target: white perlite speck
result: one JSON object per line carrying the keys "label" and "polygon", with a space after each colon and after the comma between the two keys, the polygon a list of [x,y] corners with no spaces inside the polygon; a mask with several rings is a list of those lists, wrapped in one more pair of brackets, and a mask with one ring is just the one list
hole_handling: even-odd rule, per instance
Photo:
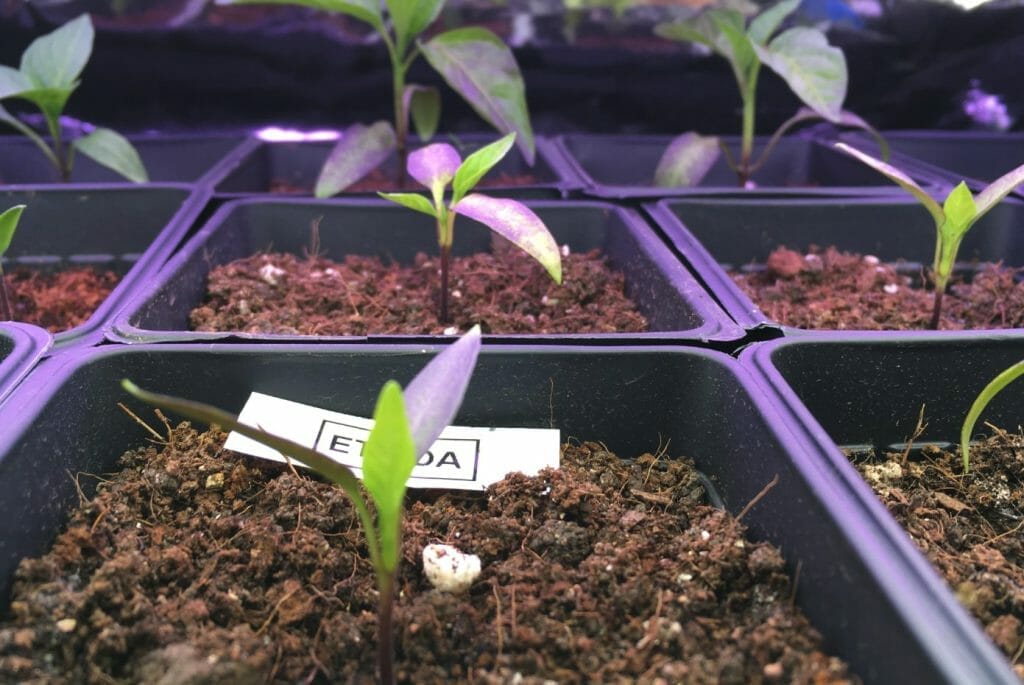
{"label": "white perlite speck", "polygon": [[260,278],[270,285],[277,285],[279,276],[285,275],[286,271],[270,263],[266,263],[259,269]]}
{"label": "white perlite speck", "polygon": [[465,592],[480,574],[481,570],[481,562],[479,556],[463,553],[454,546],[439,544],[432,544],[425,547],[422,554],[424,571],[428,579],[434,588],[443,592],[456,593]]}

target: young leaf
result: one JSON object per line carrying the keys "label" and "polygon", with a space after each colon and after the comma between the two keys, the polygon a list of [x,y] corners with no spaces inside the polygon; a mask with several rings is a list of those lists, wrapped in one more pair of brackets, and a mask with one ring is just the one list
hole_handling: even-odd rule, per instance
{"label": "young leaf", "polygon": [[943,205],[943,211],[946,218],[946,224],[954,228],[956,232],[965,232],[974,221],[977,214],[977,208],[973,197],[965,182],[961,181],[948,195]]}
{"label": "young leaf", "polygon": [[783,78],[795,94],[807,105],[830,121],[838,121],[846,94],[848,77],[846,63],[842,50],[829,44],[825,35],[815,29],[796,27],[784,32],[771,41],[767,47],[754,46],[761,61]]}
{"label": "young leaf", "polygon": [[22,93],[33,89],[34,87],[31,81],[23,74],[19,71],[7,66],[0,65],[0,100],[9,97],[18,96]]}
{"label": "young leaf", "polygon": [[712,10],[708,13],[709,17],[725,42],[725,46],[721,50],[732,66],[741,90],[746,88],[751,78],[751,70],[757,63],[757,55],[754,50],[754,46],[744,29],[742,16],[738,13]]}
{"label": "young leaf", "polygon": [[702,136],[694,132],[687,132],[674,139],[665,150],[658,164],[654,177],[655,185],[662,187],[696,187],[720,157],[719,138],[712,136]]}
{"label": "young leaf", "polygon": [[401,389],[396,381],[388,381],[381,390],[374,413],[374,425],[364,445],[362,467],[364,485],[375,503],[377,515],[377,526],[380,537],[381,564],[386,572],[392,572],[397,566],[399,558],[399,542],[402,511],[406,485],[419,456],[416,451],[405,410]]}
{"label": "young leaf", "polygon": [[945,221],[945,215],[943,209],[933,198],[908,176],[898,169],[886,163],[872,157],[844,143],[836,143],[834,147],[850,155],[879,172],[909,192],[922,203],[932,216],[937,226],[941,226]]}
{"label": "young leaf", "polygon": [[764,45],[787,17],[795,11],[800,5],[803,0],[783,0],[775,5],[763,11],[751,21],[747,32],[751,40],[757,44]]}
{"label": "young leaf", "polygon": [[88,14],[84,14],[51,32],[34,40],[22,55],[20,70],[37,88],[48,88],[64,90],[73,89],[92,52],[94,36],[94,32],[91,20]]}
{"label": "young leaf", "polygon": [[17,205],[8,209],[0,214],[0,258],[4,255],[9,247],[16,229],[25,205]]}
{"label": "young leaf", "polygon": [[440,203],[440,195],[455,176],[462,162],[460,155],[452,146],[446,143],[435,143],[411,152],[407,161],[407,172],[419,183],[432,190],[436,202]]}
{"label": "young leaf", "polygon": [[227,5],[262,4],[295,5],[307,7],[318,10],[346,14],[369,24],[379,31],[385,30],[379,0],[216,0],[216,4]]}
{"label": "young leaf", "polygon": [[979,219],[1017,187],[1024,184],[1024,165],[1021,165],[1000,177],[978,194],[975,199],[977,207],[977,215],[975,220]]}
{"label": "young leaf", "polygon": [[961,428],[960,441],[963,470],[965,474],[969,472],[969,444],[976,422],[993,398],[1012,382],[1024,374],[1024,360],[1013,365],[999,374],[981,391],[972,404]]}
{"label": "young leaf", "polygon": [[422,195],[415,193],[392,193],[378,192],[378,195],[382,198],[436,218],[436,211],[434,207],[427,198]]}
{"label": "young leaf", "polygon": [[522,249],[537,260],[548,272],[554,281],[560,284],[562,280],[561,256],[556,242],[540,218],[531,210],[523,204],[515,200],[494,198],[479,194],[470,194],[451,207],[454,211],[484,224]]}
{"label": "young leaf", "polygon": [[437,88],[415,85],[407,85],[404,94],[404,108],[409,114],[417,134],[422,141],[429,141],[435,134],[438,126],[441,109],[441,100],[440,93]]}
{"label": "young leaf", "polygon": [[709,21],[700,21],[700,17],[689,20],[661,23],[654,26],[654,33],[660,37],[681,42],[692,42],[716,49],[715,38],[713,28]]}
{"label": "young leaf", "polygon": [[488,172],[507,154],[515,140],[516,135],[511,133],[494,142],[487,145],[468,156],[458,169],[454,175],[452,204],[458,203],[482,178]]}
{"label": "young leaf", "polygon": [[437,17],[446,1],[444,0],[386,0],[386,2],[398,41],[399,49],[403,52],[410,42],[426,29]]}
{"label": "young leaf", "polygon": [[75,140],[73,144],[78,151],[101,165],[111,169],[133,182],[138,183],[146,183],[149,179],[144,165],[137,151],[128,140],[118,133],[110,129],[98,128],[87,135]]}
{"label": "young leaf", "polygon": [[409,425],[417,457],[426,452],[447,426],[451,424],[461,404],[481,347],[481,331],[477,324],[454,343],[448,346],[428,363],[407,386],[403,392]]}
{"label": "young leaf", "polygon": [[440,73],[447,83],[464,98],[479,115],[502,133],[516,132],[516,140],[528,164],[532,165],[535,158],[535,145],[525,98],[525,88],[519,68],[511,51],[494,33],[480,27],[468,27],[442,33],[420,47],[431,66]]}
{"label": "young leaf", "polygon": [[355,124],[344,130],[341,138],[329,155],[321,171],[315,187],[315,196],[319,198],[329,197],[340,192],[360,179],[387,159],[397,146],[396,136],[390,122],[379,121],[368,127],[361,124]]}

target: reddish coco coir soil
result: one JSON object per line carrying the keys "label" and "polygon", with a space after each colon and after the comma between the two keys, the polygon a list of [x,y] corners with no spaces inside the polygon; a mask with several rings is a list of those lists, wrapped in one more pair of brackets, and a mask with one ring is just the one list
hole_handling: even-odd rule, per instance
{"label": "reddish coco coir soil", "polygon": [[[879,263],[876,257],[838,251],[834,246],[822,250],[813,245],[805,255],[786,248],[778,248],[770,256],[763,270],[752,273],[733,273],[732,278],[769,318],[788,326],[810,329],[880,330],[902,330],[923,329],[928,326],[933,306],[933,291],[917,286],[923,279],[898,273],[891,265]],[[997,265],[985,265],[968,283],[955,280],[944,298],[940,330],[1017,328],[1024,326],[1024,285],[1015,281],[1016,271]]]}
{"label": "reddish coco coir soil", "polygon": [[257,333],[336,335],[399,334],[434,334],[466,330],[479,323],[484,333],[593,333],[646,331],[647,321],[624,293],[624,276],[612,270],[597,252],[563,255],[563,284],[558,286],[535,260],[519,250],[505,249],[496,254],[482,253],[451,260],[450,324],[438,320],[439,260],[420,253],[412,266],[386,264],[376,257],[348,256],[343,262],[281,254],[261,254],[214,268],[209,275],[206,300],[190,313],[190,327],[198,331],[238,331]]}
{"label": "reddish coco coir soil", "polygon": [[971,448],[970,471],[963,475],[961,456],[927,444],[922,448],[920,458],[888,453],[883,460],[860,461],[857,466],[870,485],[951,587],[963,605],[981,622],[987,634],[1009,659],[1018,675],[1024,680],[1024,565],[1024,534],[1020,533],[1024,524],[1024,436],[997,430],[991,438]]}
{"label": "reddish coco coir soil", "polygon": [[[793,588],[779,552],[768,544],[745,541],[743,526],[724,512],[706,505],[704,490],[690,460],[647,454],[625,462],[593,442],[563,446],[563,468],[528,477],[516,473],[482,493],[417,492],[409,495],[395,615],[397,672],[400,682],[540,683],[544,682],[830,683],[858,682],[841,662],[820,652],[820,638],[791,603]],[[272,464],[225,453],[221,431],[198,433],[185,424],[170,430],[166,442],[124,454],[122,472],[101,478],[94,499],[82,501],[48,555],[20,563],[7,619],[0,628],[0,679],[59,685],[67,683],[372,683],[375,671],[376,587],[355,514],[340,489]],[[433,591],[420,568],[423,546],[444,541],[481,556],[484,570],[465,596]]]}
{"label": "reddish coco coir soil", "polygon": [[85,322],[104,301],[121,278],[113,272],[84,267],[51,272],[18,268],[4,275],[11,297],[15,321],[37,325],[55,333],[71,329]]}

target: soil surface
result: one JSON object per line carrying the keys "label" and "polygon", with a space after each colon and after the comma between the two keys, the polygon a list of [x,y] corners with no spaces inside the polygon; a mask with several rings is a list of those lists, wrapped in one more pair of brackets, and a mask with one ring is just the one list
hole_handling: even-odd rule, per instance
{"label": "soil surface", "polygon": [[216,268],[210,273],[206,301],[190,313],[192,330],[315,335],[441,334],[451,327],[464,332],[479,322],[484,333],[562,333],[637,332],[646,330],[647,322],[624,293],[624,276],[609,269],[604,258],[595,253],[563,255],[563,284],[558,286],[535,260],[519,250],[505,247],[496,254],[483,253],[451,260],[450,325],[438,320],[439,258],[420,253],[412,266],[389,265],[374,257],[349,256],[342,262],[283,254],[260,254]]}
{"label": "soil surface", "polygon": [[873,489],[944,578],[967,609],[982,623],[987,634],[1009,658],[1018,676],[1024,679],[1024,623],[1024,533],[1024,435],[998,431],[993,436],[970,449],[970,472],[964,476],[960,455],[925,444],[919,458],[887,453],[885,460],[874,459],[856,464]]}
{"label": "soil surface", "polygon": [[[833,247],[822,250],[813,245],[805,255],[783,247],[770,254],[764,269],[748,273],[733,273],[732,278],[769,318],[789,326],[809,329],[884,330],[924,329],[929,325],[933,304],[933,290],[920,287],[921,274],[907,275],[869,255],[842,252]],[[940,330],[1024,328],[1024,284],[1015,281],[1016,270],[990,264],[982,267],[969,282],[954,279],[944,298]]]}
{"label": "soil surface", "polygon": [[[623,462],[594,442],[563,446],[563,468],[528,477],[516,473],[482,493],[416,493],[409,496],[396,612],[396,669],[401,682],[541,683],[546,682],[827,683],[851,682],[845,665],[819,651],[820,639],[790,602],[792,588],[779,552],[768,544],[745,542],[743,525],[709,505],[690,461],[648,454]],[[287,467],[225,453],[222,432],[197,433],[184,423],[168,433],[168,441],[123,455],[124,471],[100,479],[95,499],[83,501],[47,556],[21,562],[7,619],[0,629],[0,679],[38,684],[91,683],[315,683],[374,682],[376,590],[355,515],[340,489],[292,472]],[[482,557],[482,574],[463,596],[432,590],[420,567],[423,546],[442,541]]]}
{"label": "soil surface", "polygon": [[[378,168],[344,190],[340,194],[353,193],[368,193],[401,191],[410,192],[424,192],[426,188],[409,176],[400,185],[393,176]],[[495,172],[484,178],[476,186],[481,188],[516,187],[535,185],[550,182],[545,180],[539,181],[533,173],[515,174],[507,172]],[[270,185],[269,192],[276,194],[313,195],[313,186],[298,185],[283,179],[273,179]]]}
{"label": "soil surface", "polygon": [[102,271],[87,267],[66,269],[52,272],[18,268],[5,275],[14,310],[14,321],[38,325],[53,333],[64,331],[84,323],[104,301],[120,280],[119,276],[110,271]]}

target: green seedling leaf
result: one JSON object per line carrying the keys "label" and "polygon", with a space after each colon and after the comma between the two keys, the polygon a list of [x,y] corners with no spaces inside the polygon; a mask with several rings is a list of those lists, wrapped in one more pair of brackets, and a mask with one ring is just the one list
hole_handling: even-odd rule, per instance
{"label": "green seedling leaf", "polygon": [[973,223],[978,212],[973,196],[965,183],[961,181],[948,195],[943,205],[943,211],[946,218],[945,225],[955,227],[964,231]]}
{"label": "green seedling leaf", "polygon": [[227,5],[268,4],[302,6],[318,10],[346,14],[369,24],[379,31],[385,30],[379,0],[216,0],[216,4]]}
{"label": "green seedling leaf", "polygon": [[754,45],[744,30],[743,16],[736,12],[724,12],[713,10],[708,13],[710,18],[720,35],[725,42],[725,48],[720,50],[732,66],[738,83],[742,90],[746,88],[752,77],[752,71],[757,65],[757,56]]}
{"label": "green seedling leaf", "polygon": [[322,198],[333,196],[357,181],[385,161],[396,148],[397,142],[394,130],[389,122],[379,121],[368,127],[361,124],[355,124],[344,130],[341,138],[329,155],[321,171],[315,187],[315,197]]}
{"label": "green seedling leaf", "polygon": [[938,228],[945,222],[945,213],[936,201],[914,181],[900,170],[844,143],[836,143],[835,147],[845,153],[850,155],[879,172],[901,187],[909,192],[922,203],[932,216]]}
{"label": "green seedling leaf", "polygon": [[400,51],[404,53],[406,47],[436,19],[446,0],[386,0],[387,5],[397,38]]}
{"label": "green seedling leaf", "polygon": [[89,134],[75,140],[73,144],[76,150],[101,165],[109,168],[135,183],[146,183],[149,179],[146,169],[136,149],[126,138],[111,129],[97,128]]}
{"label": "green seedling leaf", "polygon": [[562,280],[561,256],[556,241],[538,216],[522,203],[509,199],[493,198],[479,194],[470,194],[452,206],[453,211],[484,224],[522,249],[537,260],[547,271],[554,281],[560,284]]}
{"label": "green seedling leaf", "polygon": [[658,164],[654,177],[655,185],[662,187],[692,187],[698,185],[720,156],[719,139],[713,136],[709,137],[701,136],[694,132],[687,132],[674,139],[665,150]]}
{"label": "green seedling leaf", "polygon": [[414,193],[391,193],[379,192],[378,195],[382,198],[436,218],[437,213],[434,207],[427,198],[422,195]]}
{"label": "green seedling leaf", "polygon": [[476,325],[462,337],[433,358],[416,376],[403,391],[405,407],[417,457],[425,453],[438,438],[445,427],[451,424],[462,402],[481,347],[481,333],[480,326]]}
{"label": "green seedling leaf", "polygon": [[1011,383],[1024,374],[1024,361],[1020,361],[1003,371],[990,381],[973,402],[961,428],[960,441],[963,470],[965,474],[969,472],[970,454],[970,440],[977,422],[983,412],[995,396]]}
{"label": "green seedling leaf", "polygon": [[715,36],[712,25],[703,16],[683,21],[660,23],[654,27],[654,33],[660,37],[681,42],[690,42],[700,44],[716,50]]}
{"label": "green seedling leaf", "polygon": [[1021,165],[1000,177],[978,194],[976,198],[977,212],[976,221],[983,216],[1017,187],[1024,184],[1024,165]]}
{"label": "green seedling leaf", "polygon": [[17,96],[34,88],[32,82],[23,74],[19,71],[10,67],[0,65],[0,99]]}
{"label": "green seedling leaf", "polygon": [[532,166],[535,158],[535,144],[526,103],[524,82],[512,52],[494,33],[480,27],[467,27],[446,32],[421,45],[422,52],[433,68],[439,72],[448,84],[464,98],[479,115],[502,133],[515,133],[517,143],[527,162]]}
{"label": "green seedling leaf", "polygon": [[433,195],[435,204],[440,205],[445,187],[452,181],[460,167],[462,160],[458,152],[450,145],[446,143],[436,143],[416,150],[409,155],[407,162],[407,171],[415,180],[431,190]]}
{"label": "green seedling leaf", "polygon": [[829,45],[826,36],[818,30],[802,27],[796,27],[785,31],[770,42],[767,47],[758,45],[754,46],[761,61],[777,73],[803,102],[830,121],[837,122],[846,96],[848,77],[845,57],[840,49]]}
{"label": "green seedling leaf", "polygon": [[400,386],[396,381],[387,381],[379,396],[373,417],[375,422],[364,446],[362,463],[363,483],[373,500],[376,508],[382,567],[386,573],[392,573],[397,566],[399,559],[401,520],[406,485],[418,458],[410,430]]}
{"label": "green seedling leaf", "polygon": [[88,14],[84,14],[51,32],[38,38],[32,42],[22,55],[20,70],[33,84],[37,88],[64,90],[72,91],[89,58],[93,49],[94,32],[91,20]]}
{"label": "green seedling leaf", "polygon": [[454,176],[452,204],[456,204],[506,155],[511,148],[516,138],[516,133],[511,133],[498,140],[483,147],[468,156],[458,169]]}
{"label": "green seedling leaf", "polygon": [[783,0],[762,12],[751,21],[747,33],[751,40],[760,45],[764,45],[775,32],[786,18],[792,14],[800,5],[803,0]]}
{"label": "green seedling leaf", "polygon": [[435,134],[438,126],[441,110],[441,101],[440,92],[435,88],[416,85],[408,85],[404,93],[404,108],[410,115],[417,134],[422,141],[429,141]]}
{"label": "green seedling leaf", "polygon": [[[0,257],[3,257],[10,245],[17,227],[25,205],[18,205],[8,209],[0,214]],[[0,269],[1,274],[3,269]]]}

